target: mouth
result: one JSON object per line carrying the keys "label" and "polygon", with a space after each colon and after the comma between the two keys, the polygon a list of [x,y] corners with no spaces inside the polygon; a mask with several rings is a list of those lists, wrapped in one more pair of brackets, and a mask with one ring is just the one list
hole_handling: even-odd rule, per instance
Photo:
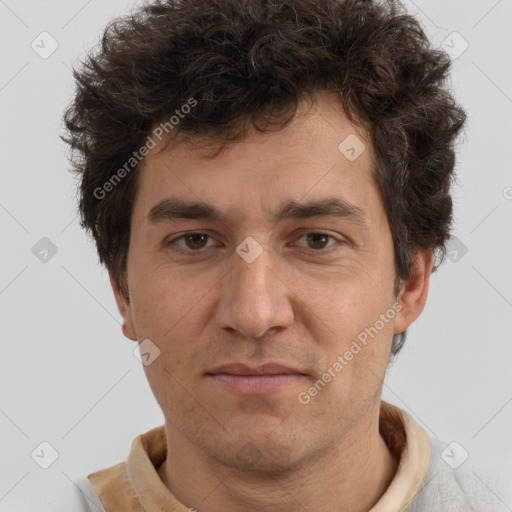
{"label": "mouth", "polygon": [[256,367],[251,367],[244,364],[235,363],[221,366],[207,373],[207,377],[227,390],[240,395],[251,395],[275,393],[304,380],[308,375],[299,369],[273,363],[266,364]]}

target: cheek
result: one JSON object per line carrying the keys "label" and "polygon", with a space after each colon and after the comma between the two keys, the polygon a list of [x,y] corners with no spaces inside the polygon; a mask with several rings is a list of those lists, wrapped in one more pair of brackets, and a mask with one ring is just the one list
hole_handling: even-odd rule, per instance
{"label": "cheek", "polygon": [[[146,375],[152,386],[163,387],[163,391],[176,388],[179,393],[179,382],[184,382],[194,377],[197,364],[204,357],[205,345],[204,329],[208,321],[209,309],[208,310],[209,298],[198,279],[187,280],[186,285],[179,283],[169,271],[166,275],[154,273],[152,279],[141,280],[134,291],[133,309],[137,332],[139,339],[150,339],[160,349],[160,357],[150,366],[145,367]],[[158,394],[158,389],[153,390]]]}
{"label": "cheek", "polygon": [[294,288],[294,294],[299,297],[305,311],[309,311],[309,317],[313,314],[327,327],[336,332],[341,329],[346,333],[365,327],[370,320],[374,321],[388,306],[391,297],[390,286],[383,286],[383,276],[378,272],[368,270],[354,265],[349,268],[345,267],[313,274],[303,273]]}
{"label": "cheek", "polygon": [[[334,397],[345,396],[347,391],[364,394],[373,393],[375,386],[379,386],[388,361],[392,341],[395,312],[392,307],[392,290],[388,287],[383,287],[379,277],[363,272],[342,276],[335,280],[332,275],[325,287],[318,288],[318,279],[303,279],[298,294],[303,300],[301,312],[302,319],[316,344],[322,353],[320,370],[326,371],[330,369],[335,375],[331,389]],[[337,371],[332,367],[338,359],[341,355],[343,370]]]}
{"label": "cheek", "polygon": [[146,268],[150,271],[142,272],[135,271],[133,275],[137,276],[131,286],[132,304],[132,313],[138,334],[148,337],[162,338],[176,330],[180,330],[194,322],[194,314],[199,308],[201,299],[205,294],[205,285],[197,278],[184,277],[172,269],[162,267],[156,268],[148,264],[141,264],[137,268]]}

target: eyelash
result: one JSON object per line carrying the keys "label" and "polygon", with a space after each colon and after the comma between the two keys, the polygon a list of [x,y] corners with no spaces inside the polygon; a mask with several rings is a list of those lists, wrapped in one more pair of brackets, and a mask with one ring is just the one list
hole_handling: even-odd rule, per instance
{"label": "eyelash", "polygon": [[[193,250],[191,249],[184,249],[176,245],[176,242],[190,235],[205,235],[210,239],[214,238],[207,233],[201,232],[186,232],[181,235],[170,240],[165,243],[166,247],[170,247],[172,250],[182,254],[193,255],[199,255],[206,251],[206,249]],[[349,245],[349,241],[337,238],[331,234],[320,231],[310,231],[301,235],[297,240],[299,240],[307,235],[316,234],[324,235],[335,241],[340,245]],[[336,250],[337,249],[332,249],[332,245],[330,251],[329,248],[315,250],[313,249],[307,249],[303,248],[303,252],[311,256],[327,255]]]}

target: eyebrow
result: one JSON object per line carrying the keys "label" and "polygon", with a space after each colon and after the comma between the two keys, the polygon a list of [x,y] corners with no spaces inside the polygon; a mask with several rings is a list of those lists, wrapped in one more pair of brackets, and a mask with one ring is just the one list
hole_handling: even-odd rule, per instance
{"label": "eyebrow", "polygon": [[[301,203],[294,201],[290,201],[281,206],[279,210],[270,215],[270,220],[276,223],[290,219],[304,219],[316,216],[331,216],[345,218],[363,228],[367,227],[366,218],[362,209],[340,197],[330,197],[323,199]],[[186,201],[178,198],[169,198],[161,201],[152,207],[148,214],[147,218],[152,225],[164,221],[171,221],[177,219],[190,219],[220,221],[230,224],[229,217],[216,207],[207,203]]]}

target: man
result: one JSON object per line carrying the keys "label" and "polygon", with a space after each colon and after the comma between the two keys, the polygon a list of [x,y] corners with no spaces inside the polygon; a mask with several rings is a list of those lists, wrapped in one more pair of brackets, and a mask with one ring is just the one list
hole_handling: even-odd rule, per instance
{"label": "man", "polygon": [[105,511],[362,511],[491,510],[500,505],[493,493],[474,495],[471,472],[463,467],[455,471],[439,456],[446,444],[433,442],[408,413],[380,400],[389,358],[400,351],[407,329],[421,313],[427,298],[430,275],[442,261],[452,219],[450,184],[453,176],[455,140],[467,116],[444,87],[450,65],[447,55],[432,47],[416,20],[395,3],[354,0],[169,0],[151,3],[107,27],[101,44],[76,73],[77,93],[65,116],[68,142],[74,151],[73,165],[80,178],[80,208],[83,226],[94,235],[101,262],[107,266],[126,337],[138,341],[147,378],[165,417],[165,424],[135,438],[126,461],[88,476]]}

